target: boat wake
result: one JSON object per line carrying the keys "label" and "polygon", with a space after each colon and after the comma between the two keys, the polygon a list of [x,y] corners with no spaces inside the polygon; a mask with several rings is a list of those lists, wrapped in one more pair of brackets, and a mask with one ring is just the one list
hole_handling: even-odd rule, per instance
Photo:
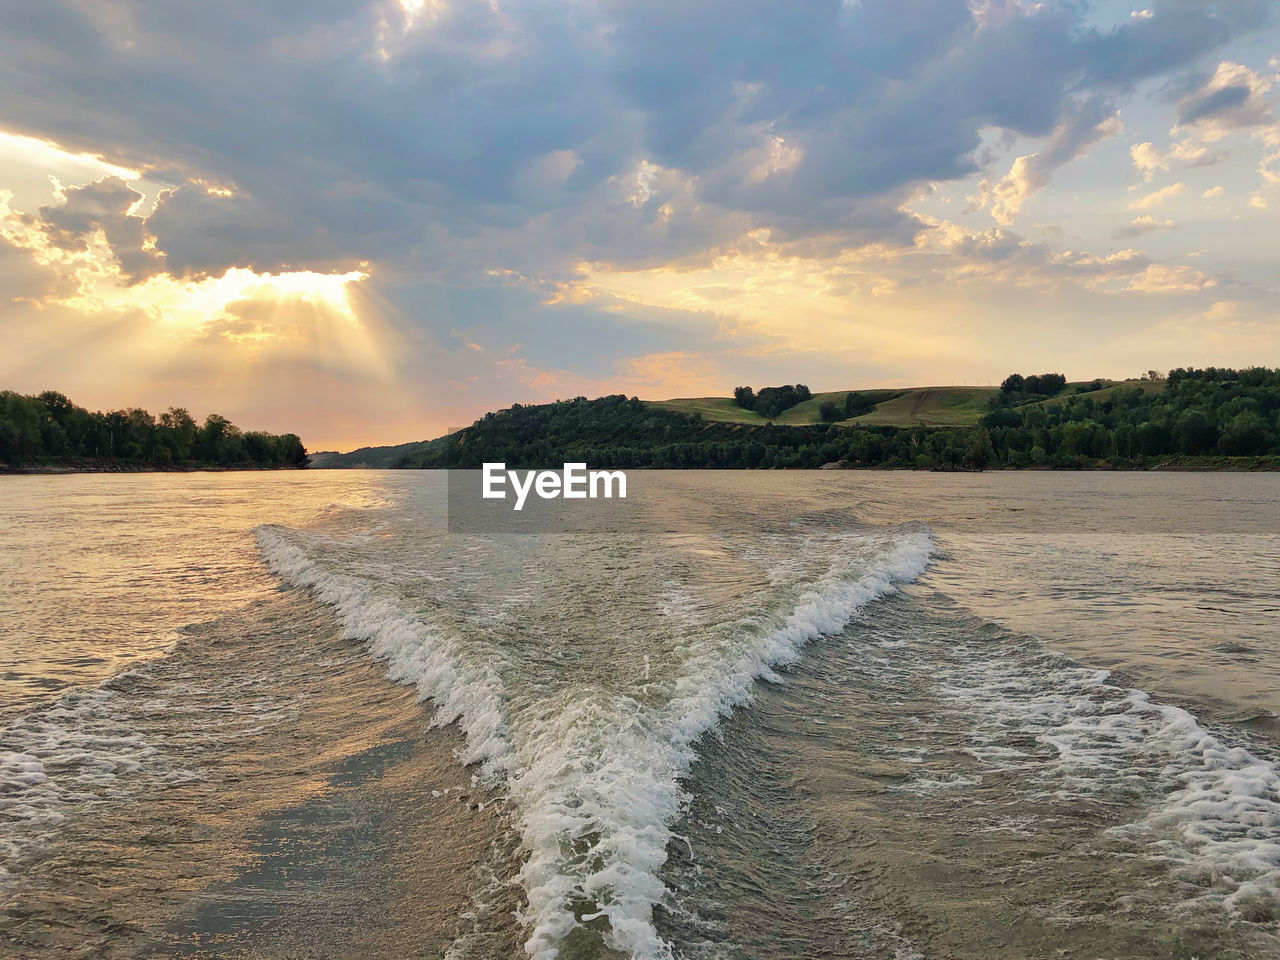
{"label": "boat wake", "polygon": [[[691,548],[675,537],[663,556],[646,558],[667,572],[663,591],[646,604],[633,595],[614,598],[629,608],[627,618],[598,617],[595,657],[611,657],[623,675],[642,658],[630,682],[592,682],[596,671],[610,672],[608,661],[587,672],[564,670],[554,679],[491,634],[520,635],[530,659],[557,646],[557,636],[523,637],[527,624],[500,611],[503,601],[445,596],[433,576],[417,576],[411,586],[387,575],[392,546],[347,543],[269,525],[256,531],[263,554],[272,569],[291,585],[306,587],[337,610],[349,637],[367,643],[370,654],[386,662],[391,679],[413,685],[436,704],[435,724],[458,723],[468,739],[462,762],[481,764],[481,774],[511,799],[525,858],[520,875],[529,955],[553,959],[571,938],[598,935],[606,946],[645,959],[672,955],[653,925],[653,910],[667,894],[659,877],[675,823],[687,801],[680,784],[695,757],[694,744],[734,708],[749,702],[755,682],[772,679],[812,638],[838,633],[859,608],[921,574],[929,561],[933,539],[923,530],[805,532],[778,537],[763,549],[743,550],[728,542]],[[709,559],[721,570],[751,569],[753,576],[727,575],[724,596],[704,591],[705,576],[680,582],[681,564]],[[522,568],[515,578],[529,600],[555,606],[568,586]],[[511,577],[505,543],[495,540],[471,554],[470,561]],[[497,629],[470,633],[443,613],[453,599],[475,621]],[[565,538],[561,550],[587,549],[582,541]],[[488,596],[507,595],[499,583]]]}

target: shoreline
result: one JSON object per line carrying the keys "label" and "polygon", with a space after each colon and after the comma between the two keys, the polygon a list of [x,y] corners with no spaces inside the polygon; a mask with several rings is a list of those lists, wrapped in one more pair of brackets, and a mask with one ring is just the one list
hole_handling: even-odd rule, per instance
{"label": "shoreline", "polygon": [[105,463],[77,464],[0,464],[0,475],[51,475],[105,473],[183,473],[206,472],[268,472],[306,469],[306,467],[280,466],[228,466],[216,465]]}
{"label": "shoreline", "polygon": [[[831,471],[969,473],[1000,472],[1109,472],[1113,473],[1192,472],[1268,473],[1280,471],[1280,456],[1229,458],[1169,458],[1150,463],[1132,462],[1121,464],[1102,462],[1072,466],[1037,465],[1021,467],[1008,466],[970,467],[928,466],[866,466],[839,461],[827,463],[817,467],[675,467],[620,466],[615,469],[645,471],[656,469],[686,471],[735,469],[746,472],[769,470],[804,472]],[[428,469],[475,469],[467,468],[381,467],[353,466],[347,467],[307,466],[228,466],[216,465],[105,463],[63,464],[0,464],[0,476],[47,476],[93,474],[238,472],[399,470],[408,471]]]}
{"label": "shoreline", "polygon": [[[1121,465],[1103,463],[1079,466],[993,466],[980,468],[940,466],[866,466],[836,462],[814,467],[683,467],[612,466],[608,469],[641,472],[818,472],[841,471],[926,473],[1094,473],[1220,472],[1241,473],[1265,473],[1280,472],[1280,457],[1236,458],[1243,462],[1221,463],[1200,463],[1184,460],[1170,460],[1157,463]],[[432,467],[315,467],[313,470],[338,471],[378,470],[411,472],[417,470],[479,470],[467,467],[444,468]],[[549,464],[541,467],[516,466],[512,469],[555,469],[558,465]]]}

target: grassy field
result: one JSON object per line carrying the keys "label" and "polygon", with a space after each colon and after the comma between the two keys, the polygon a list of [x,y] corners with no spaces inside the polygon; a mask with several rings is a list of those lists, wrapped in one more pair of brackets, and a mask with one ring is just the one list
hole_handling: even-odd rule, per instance
{"label": "grassy field", "polygon": [[[987,402],[999,389],[995,387],[957,387],[953,386],[895,389],[868,389],[859,392],[881,400],[873,411],[842,422],[875,425],[910,426],[919,424],[933,426],[973,426],[988,410]],[[683,413],[699,412],[706,421],[763,424],[766,418],[737,406],[731,398],[676,398],[670,400],[653,402],[655,406]],[[782,412],[773,422],[782,425],[800,425],[820,423],[819,406],[828,399],[841,406],[849,389],[814,394],[811,399]]]}
{"label": "grassy field", "polygon": [[[802,425],[822,422],[819,412],[819,406],[829,399],[836,404],[838,408],[843,408],[844,401],[849,389],[815,394],[808,400],[784,411],[774,420],[775,424]],[[902,391],[895,390],[872,389],[859,391],[865,395],[882,402],[890,399]],[[868,415],[847,421],[851,423],[864,418]]]}
{"label": "grassy field", "polygon": [[705,398],[679,398],[663,401],[646,401],[654,406],[681,413],[699,413],[706,421],[737,423],[764,424],[767,420],[752,411],[746,410],[736,405],[732,398],[714,397]]}
{"label": "grassy field", "polygon": [[974,426],[989,410],[989,400],[999,392],[997,387],[964,387],[949,386],[916,388],[880,404],[871,412],[856,419],[863,424],[905,427],[917,425],[934,426]]}
{"label": "grassy field", "polygon": [[[1104,400],[1120,389],[1138,388],[1146,392],[1162,392],[1165,387],[1165,381],[1161,380],[1155,381],[1133,379],[1122,381],[1104,381],[1105,385],[1101,390],[1089,391],[1084,394],[1096,401]],[[1039,402],[1045,405],[1061,404],[1076,393],[1076,388],[1085,385],[1084,383],[1070,383],[1062,394]]]}
{"label": "grassy field", "polygon": [[[839,423],[908,427],[917,425],[930,426],[975,426],[990,409],[990,401],[1000,390],[996,386],[935,386],[897,389],[867,389],[860,392],[880,401],[872,411]],[[682,413],[699,413],[706,421],[750,424],[762,424],[768,421],[757,413],[741,408],[730,397],[704,397],[649,401],[655,406]],[[783,411],[773,422],[780,425],[802,425],[820,423],[819,406],[828,399],[841,406],[849,389],[815,394],[809,400]],[[1146,391],[1163,391],[1164,381],[1127,380],[1119,382],[1107,381],[1102,389],[1085,393],[1094,400],[1103,400],[1119,389],[1136,387]],[[1055,397],[1037,402],[1043,404],[1062,404],[1088,381],[1069,383],[1063,393]]]}

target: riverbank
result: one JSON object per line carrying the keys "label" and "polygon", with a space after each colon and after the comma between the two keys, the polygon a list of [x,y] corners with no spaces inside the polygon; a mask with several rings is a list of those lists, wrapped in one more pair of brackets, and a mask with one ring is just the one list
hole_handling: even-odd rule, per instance
{"label": "riverbank", "polygon": [[269,466],[241,465],[232,466],[200,463],[170,464],[136,463],[102,460],[88,460],[69,463],[28,463],[12,464],[0,463],[0,474],[25,475],[50,475],[96,473],[155,473],[255,471],[298,470],[307,468],[289,465]]}
{"label": "riverbank", "polygon": [[823,464],[819,470],[853,470],[962,473],[980,473],[989,470],[1004,472],[1059,472],[1068,471],[1135,472],[1271,472],[1280,471],[1280,457],[1274,456],[1257,457],[1166,457],[1132,461],[1103,460],[1099,461],[1082,461],[1074,465],[990,466],[982,468],[958,466],[894,466],[882,464],[866,465],[844,461],[836,461]]}

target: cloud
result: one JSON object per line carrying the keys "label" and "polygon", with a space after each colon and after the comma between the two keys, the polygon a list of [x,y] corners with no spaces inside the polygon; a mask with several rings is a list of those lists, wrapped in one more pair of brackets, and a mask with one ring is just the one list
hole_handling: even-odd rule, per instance
{"label": "cloud", "polygon": [[1225,191],[1223,186],[1217,185],[1207,189],[1203,192],[1202,197],[1204,199],[1212,199],[1223,195]]}
{"label": "cloud", "polygon": [[1187,167],[1198,167],[1207,166],[1218,162],[1223,159],[1222,153],[1211,153],[1208,147],[1190,138],[1186,138],[1173,144],[1167,151],[1161,152],[1149,141],[1132,145],[1130,150],[1133,167],[1142,175],[1141,184],[1144,185],[1151,182],[1157,170],[1168,171],[1175,162]]}
{"label": "cloud", "polygon": [[1133,219],[1129,224],[1117,230],[1113,235],[1117,238],[1131,238],[1143,235],[1161,229],[1171,229],[1176,225],[1172,219],[1161,221],[1149,215],[1143,215]]}
{"label": "cloud", "polygon": [[15,245],[0,238],[0,306],[8,308],[23,302],[38,306],[48,300],[70,297],[75,293],[74,281],[39,263],[31,250]]}
{"label": "cloud", "polygon": [[149,232],[144,218],[133,214],[131,209],[144,197],[118,176],[108,176],[87,185],[64,190],[62,204],[40,207],[36,220],[51,244],[66,251],[84,251],[89,248],[89,236],[100,229],[124,276],[132,283],[160,273],[165,267],[164,258],[154,247],[154,239]]}
{"label": "cloud", "polygon": [[1151,264],[1144,271],[1133,278],[1129,285],[1130,290],[1146,293],[1195,293],[1217,286],[1217,280],[1192,267]]}
{"label": "cloud", "polygon": [[1093,145],[1120,132],[1122,128],[1111,104],[1100,97],[1079,103],[1071,114],[1056,128],[1043,149],[1036,153],[1018,157],[1007,175],[994,185],[985,180],[979,185],[979,194],[973,203],[976,208],[990,207],[994,220],[1003,225],[1012,225],[1026,200],[1047,185],[1053,171],[1086,152]]}
{"label": "cloud", "polygon": [[[238,5],[43,0],[0,32],[0,128],[17,138],[37,138],[84,171],[50,204],[43,174],[23,182],[31,200],[4,224],[12,251],[0,268],[4,291],[45,298],[48,317],[82,334],[72,311],[139,341],[131,374],[176,386],[184,376],[227,383],[239,355],[271,383],[256,388],[310,418],[306,389],[366,391],[376,369],[408,397],[404,417],[440,406],[438,426],[462,419],[463,405],[435,388],[457,380],[471,405],[511,402],[501,375],[523,369],[521,386],[664,377],[708,384],[735,361],[783,365],[790,354],[833,366],[874,347],[876,370],[901,369],[904,335],[919,332],[922,352],[938,357],[964,341],[935,322],[952,282],[993,301],[1051,289],[1091,296],[1113,293],[1151,265],[1142,252],[1059,251],[1013,230],[1033,198],[1120,128],[1120,111],[1154,109],[1134,91],[1197,78],[1158,108],[1177,112],[1179,144],[1132,153],[1139,176],[1211,161],[1210,136],[1225,128],[1255,131],[1270,79],[1243,67],[1196,74],[1225,45],[1263,29],[1271,5],[1263,0],[1169,0],[1109,23],[1087,4],[893,0],[657,4],[620,0],[424,3],[348,0]],[[975,190],[995,228],[943,230],[918,201],[929,191]],[[320,291],[339,277],[355,321],[331,298],[286,289],[292,276]],[[255,279],[249,293],[205,304],[227,279]],[[195,353],[188,367],[172,356],[183,342]],[[687,358],[710,357],[711,373]]]}
{"label": "cloud", "polygon": [[1187,125],[1214,116],[1219,116],[1243,105],[1250,97],[1252,92],[1249,86],[1242,85],[1220,87],[1193,98],[1184,103],[1179,120],[1179,125]]}
{"label": "cloud", "polygon": [[1180,182],[1172,184],[1150,193],[1128,204],[1133,209],[1149,209],[1160,206],[1168,199],[1185,192],[1185,184]]}
{"label": "cloud", "polygon": [[1183,97],[1178,104],[1178,126],[1194,129],[1199,136],[1210,142],[1223,139],[1230,131],[1268,126],[1276,123],[1269,94],[1275,78],[1262,75],[1239,63],[1224,61],[1219,63],[1214,73],[1202,86]]}
{"label": "cloud", "polygon": [[[1251,2],[1180,4],[1107,28],[1085,23],[1078,10],[1050,5],[971,5],[961,0],[872,0],[851,6],[808,1],[797,10],[752,0],[729,16],[715,4],[693,3],[657,10],[647,3],[412,5],[326,1],[297,8],[266,2],[237,17],[236,30],[215,6],[186,7],[159,14],[139,0],[114,2],[109,13],[65,0],[50,0],[0,41],[7,125],[168,177],[176,185],[148,223],[158,248],[179,273],[218,273],[230,266],[336,268],[361,260],[423,263],[447,254],[451,239],[545,224],[545,242],[570,258],[581,256],[555,228],[590,206],[576,237],[613,242],[623,231],[633,236],[612,258],[681,257],[731,241],[747,219],[791,239],[855,246],[885,238],[907,243],[919,224],[897,209],[917,184],[972,175],[979,130],[993,125],[1026,137],[1049,137],[1043,149],[1020,159],[991,192],[998,222],[1007,222],[1056,169],[1116,130],[1115,99],[1143,77],[1163,74],[1260,23],[1263,7]],[[631,214],[601,202],[609,185],[647,162],[686,178],[685,209],[675,202],[643,232],[624,227]],[[194,181],[236,184],[235,197],[214,197]]]}

